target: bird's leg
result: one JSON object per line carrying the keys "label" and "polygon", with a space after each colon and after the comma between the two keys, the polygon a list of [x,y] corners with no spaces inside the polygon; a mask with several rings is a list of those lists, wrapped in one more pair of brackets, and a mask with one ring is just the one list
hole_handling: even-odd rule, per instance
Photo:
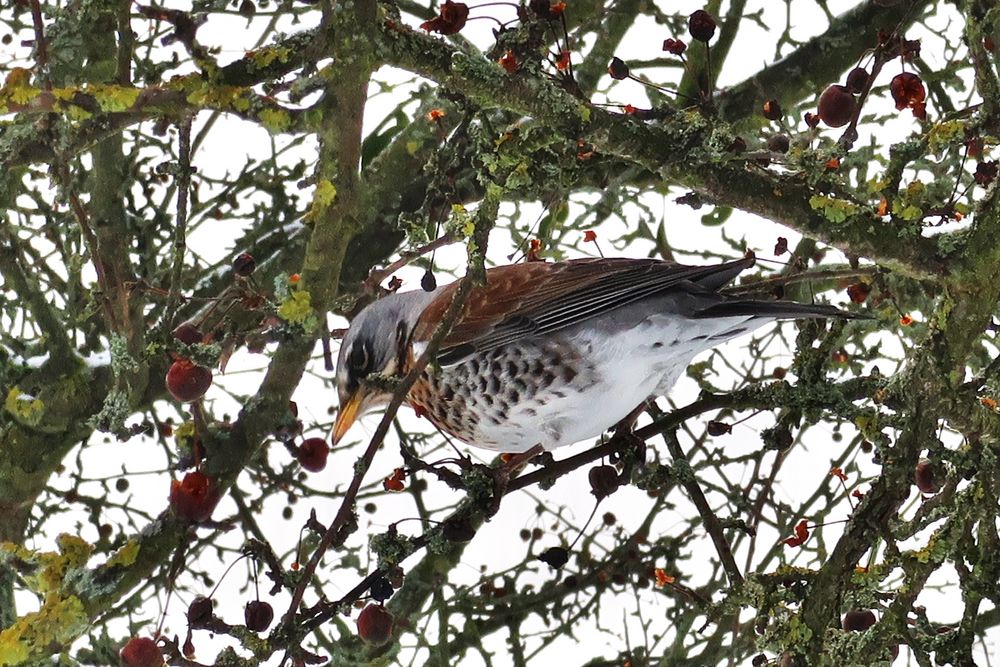
{"label": "bird's leg", "polygon": [[649,400],[647,399],[641,403],[616,424],[612,427],[616,437],[632,433],[635,424],[638,419],[649,407]]}
{"label": "bird's leg", "polygon": [[499,509],[499,505],[511,480],[516,476],[527,463],[537,456],[543,453],[544,449],[540,443],[521,453],[512,455],[492,470],[493,482],[493,498],[487,512],[488,517],[494,515]]}
{"label": "bird's leg", "polygon": [[633,466],[637,463],[645,460],[646,454],[646,442],[634,434],[634,426],[639,417],[650,408],[648,399],[640,404],[614,426],[614,439],[622,442],[621,446],[616,449],[623,464],[622,470],[623,478],[627,479]]}

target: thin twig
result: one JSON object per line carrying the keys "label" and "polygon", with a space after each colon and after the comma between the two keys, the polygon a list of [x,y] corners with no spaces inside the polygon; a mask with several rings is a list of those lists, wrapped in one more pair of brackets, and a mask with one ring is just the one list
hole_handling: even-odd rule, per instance
{"label": "thin twig", "polygon": [[39,0],[31,0],[30,4],[34,33],[36,61],[44,90],[50,91],[53,87],[48,66],[48,59],[47,44],[44,32],[44,21]]}
{"label": "thin twig", "polygon": [[[737,587],[743,583],[743,577],[735,560],[730,546],[723,533],[723,526],[709,504],[695,477],[691,475],[682,475],[680,481],[695,505],[714,544],[732,586]],[[676,464],[686,465],[690,471],[688,460],[677,438],[675,429],[670,429],[663,433],[664,440]]]}
{"label": "thin twig", "polygon": [[178,170],[176,175],[177,195],[174,240],[174,256],[165,321],[167,327],[171,326],[177,309],[180,303],[180,286],[183,273],[186,244],[186,230],[188,219],[188,201],[191,171],[191,135],[192,119],[187,115],[179,124],[178,151]]}
{"label": "thin twig", "polygon": [[383,269],[372,271],[368,277],[364,282],[364,287],[369,291],[374,290],[384,279],[403,267],[420,257],[439,248],[458,241],[452,234],[445,234],[421,247],[411,251],[401,253],[401,257]]}

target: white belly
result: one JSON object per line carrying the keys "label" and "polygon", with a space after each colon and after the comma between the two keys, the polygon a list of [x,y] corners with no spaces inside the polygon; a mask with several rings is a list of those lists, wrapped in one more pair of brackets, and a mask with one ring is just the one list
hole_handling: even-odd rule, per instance
{"label": "white belly", "polygon": [[[580,353],[581,371],[570,382],[556,382],[535,394],[532,400],[523,400],[511,406],[506,419],[498,420],[481,419],[475,430],[474,445],[504,452],[522,452],[537,444],[552,449],[598,436],[624,418],[648,398],[667,393],[695,355],[733,337],[732,330],[747,327],[747,317],[701,320],[685,320],[654,315],[632,327],[612,333],[588,327],[566,330],[563,341]],[[753,328],[764,324],[766,320],[753,320]],[[512,378],[503,378],[502,383],[512,382]]]}

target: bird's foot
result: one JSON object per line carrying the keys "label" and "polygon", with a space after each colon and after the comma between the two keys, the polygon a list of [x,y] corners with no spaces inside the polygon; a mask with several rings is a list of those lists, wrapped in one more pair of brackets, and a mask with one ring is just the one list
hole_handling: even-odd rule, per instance
{"label": "bird's foot", "polygon": [[631,434],[638,419],[649,407],[649,402],[648,400],[641,403],[616,424],[612,427],[615,435]]}
{"label": "bird's foot", "polygon": [[510,481],[516,477],[528,462],[540,455],[545,451],[542,445],[538,444],[521,453],[508,455],[502,455],[500,465],[492,469],[493,483],[493,498],[487,512],[487,516],[492,516],[498,511],[501,500],[505,494]]}

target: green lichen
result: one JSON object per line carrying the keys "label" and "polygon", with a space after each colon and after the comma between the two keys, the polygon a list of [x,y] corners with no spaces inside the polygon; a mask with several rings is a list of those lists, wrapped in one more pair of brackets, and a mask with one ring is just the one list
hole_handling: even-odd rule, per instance
{"label": "green lichen", "polygon": [[128,350],[128,341],[122,336],[118,334],[111,334],[109,338],[109,349],[111,357],[111,368],[115,376],[137,372],[142,369],[140,363],[134,358],[130,354]]}
{"label": "green lichen", "polygon": [[412,552],[412,546],[408,537],[401,535],[393,528],[385,533],[373,535],[369,541],[369,546],[378,559],[379,568],[385,569],[396,566]]}
{"label": "green lichen", "polygon": [[960,120],[952,120],[938,123],[933,126],[928,134],[928,146],[932,152],[937,153],[949,146],[964,141],[966,128],[966,124]]}
{"label": "green lichen", "polygon": [[124,429],[125,421],[131,413],[131,409],[127,394],[123,391],[115,389],[108,392],[102,405],[101,410],[86,421],[89,425],[103,432],[117,433]]}

